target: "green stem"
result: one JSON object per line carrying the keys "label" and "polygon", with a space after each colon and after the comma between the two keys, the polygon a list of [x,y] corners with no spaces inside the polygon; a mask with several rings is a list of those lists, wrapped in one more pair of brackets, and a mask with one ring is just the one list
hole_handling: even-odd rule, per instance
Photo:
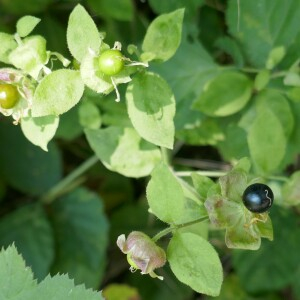
{"label": "green stem", "polygon": [[205,176],[210,177],[220,177],[226,175],[227,172],[223,171],[177,171],[179,172],[175,172],[176,176],[181,177],[187,177],[191,176],[192,173],[194,173]]}
{"label": "green stem", "polygon": [[161,153],[163,162],[165,162],[168,166],[169,164],[169,155],[168,150],[164,147],[160,147],[161,149]]}
{"label": "green stem", "polygon": [[54,201],[57,197],[61,195],[67,190],[69,190],[69,188],[79,177],[80,176],[93,166],[93,165],[99,161],[98,156],[94,155],[85,161],[77,168],[73,171],[57,184],[50,189],[42,198],[41,201],[48,204]]}
{"label": "green stem", "polygon": [[196,220],[185,223],[179,224],[177,225],[173,225],[161,231],[152,238],[153,241],[156,242],[161,238],[166,235],[175,230],[176,230],[193,225],[207,220],[208,218],[208,216],[204,216]]}

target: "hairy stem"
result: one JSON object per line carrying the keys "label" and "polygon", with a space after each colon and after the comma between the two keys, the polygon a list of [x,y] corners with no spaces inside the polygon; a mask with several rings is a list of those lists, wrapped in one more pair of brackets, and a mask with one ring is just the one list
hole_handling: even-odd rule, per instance
{"label": "hairy stem", "polygon": [[152,238],[153,241],[156,242],[164,236],[175,230],[177,230],[181,228],[187,227],[195,224],[200,223],[207,220],[208,218],[208,216],[204,216],[200,218],[196,220],[195,220],[185,223],[174,225],[171,226],[161,231]]}

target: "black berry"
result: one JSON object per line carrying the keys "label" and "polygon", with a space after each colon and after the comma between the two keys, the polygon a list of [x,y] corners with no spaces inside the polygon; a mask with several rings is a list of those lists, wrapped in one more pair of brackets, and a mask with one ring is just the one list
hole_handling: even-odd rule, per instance
{"label": "black berry", "polygon": [[252,212],[257,213],[261,213],[265,212],[271,207],[273,203],[274,197],[272,190],[267,185],[259,183],[256,183],[251,185],[246,188],[243,194],[243,202],[246,208]]}

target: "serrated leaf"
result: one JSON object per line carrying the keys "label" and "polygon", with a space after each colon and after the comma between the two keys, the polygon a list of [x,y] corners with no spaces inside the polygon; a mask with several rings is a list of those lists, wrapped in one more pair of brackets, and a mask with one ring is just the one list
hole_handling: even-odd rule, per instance
{"label": "serrated leaf", "polygon": [[251,157],[256,167],[261,171],[265,173],[269,173],[274,171],[277,169],[285,154],[286,146],[286,139],[282,125],[276,115],[268,108],[263,108],[265,109],[261,110],[255,119],[249,131],[248,138],[248,144],[250,152]]}
{"label": "serrated leaf", "polygon": [[10,64],[12,64],[17,68],[22,70],[29,74],[36,79],[38,78],[39,74],[43,67],[48,61],[48,55],[46,49],[46,40],[41,36],[31,36],[24,39],[20,45],[12,51],[9,55],[9,60]]}
{"label": "serrated leaf", "polygon": [[80,62],[87,52],[89,48],[95,52],[98,52],[101,42],[100,35],[96,26],[93,20],[84,8],[79,3],[73,10],[70,15],[67,30],[67,41],[69,49],[73,57],[77,59]]}
{"label": "serrated leaf", "polygon": [[177,278],[182,282],[188,285],[197,292],[208,295],[215,296],[219,295],[223,278],[223,272],[221,263],[217,253],[209,242],[197,235],[190,233],[183,233],[181,234],[177,233],[172,238],[169,244],[167,252],[167,258],[170,264],[171,269]]}
{"label": "serrated leaf", "polygon": [[20,37],[25,37],[31,33],[36,26],[36,25],[42,20],[33,16],[27,15],[29,16],[25,16],[19,19],[16,25],[17,33],[18,33]]}
{"label": "serrated leaf", "polygon": [[161,220],[167,223],[173,224],[178,222],[180,219],[185,206],[185,202],[183,190],[180,184],[170,170],[168,166],[161,162],[153,171],[151,175],[151,179],[147,186],[147,197],[150,208],[153,213]]}
{"label": "serrated leaf", "polygon": [[180,43],[181,39],[182,26],[184,11],[184,9],[178,9],[173,12],[166,14],[161,15],[152,21],[148,28],[142,45],[142,49],[145,53],[142,54],[142,58],[144,56],[145,60],[151,60],[155,59],[157,60],[166,61],[172,57],[175,53]]}
{"label": "serrated leaf", "polygon": [[103,164],[110,170],[115,171],[128,177],[142,177],[150,174],[156,164],[160,161],[161,157],[160,151],[153,145],[143,140],[133,128],[125,128],[114,126],[103,129],[96,130],[86,129],[85,131],[89,144]]}
{"label": "serrated leaf", "polygon": [[14,243],[24,258],[27,266],[30,266],[34,273],[35,277],[40,280],[44,278],[49,273],[51,264],[52,264],[54,257],[54,243],[52,230],[42,206],[38,203],[24,206],[1,218],[0,225],[0,246],[7,246]]}
{"label": "serrated leaf", "polygon": [[175,100],[171,90],[166,81],[156,74],[147,72],[136,75],[132,81],[128,86],[126,94],[127,106],[129,116],[133,125],[139,134],[145,139],[150,142],[160,146],[172,149],[174,141],[174,134],[175,132],[173,119],[175,114]]}
{"label": "serrated leaf", "polygon": [[236,72],[231,71],[222,73],[216,77],[204,87],[204,89],[199,98],[194,102],[193,107],[198,110],[199,110],[208,115],[217,117],[221,117],[230,115],[235,113],[241,110],[247,103],[251,97],[252,83],[248,77],[243,74]]}
{"label": "serrated leaf", "polygon": [[19,126],[15,126],[4,122],[0,124],[0,138],[1,142],[0,153],[0,170],[1,178],[5,178],[6,182],[15,188],[30,195],[40,195],[50,188],[59,181],[62,175],[62,169],[60,153],[54,144],[50,144],[48,153],[45,152],[33,145],[26,139],[21,131]]}
{"label": "serrated leaf", "polygon": [[41,147],[44,151],[48,151],[47,145],[54,136],[59,124],[59,117],[55,116],[46,116],[44,117],[40,117],[34,118],[30,117],[22,118],[21,124],[21,128],[26,138],[35,145]]}
{"label": "serrated leaf", "polygon": [[84,285],[75,286],[73,280],[69,279],[68,275],[57,275],[53,277],[48,276],[35,288],[28,292],[24,293],[19,297],[15,300],[31,300],[35,299],[44,300],[81,300],[85,299],[92,300],[104,300],[100,293],[95,291],[85,289]]}
{"label": "serrated leaf", "polygon": [[251,64],[258,68],[264,68],[267,59],[271,50],[277,46],[283,46],[287,48],[290,46],[300,31],[298,24],[300,17],[300,8],[298,0],[293,0],[286,2],[280,0],[268,1],[270,0],[247,1],[242,1],[230,0],[227,9],[227,22],[229,26],[230,33],[237,38],[241,44],[246,55]]}
{"label": "serrated leaf", "polygon": [[101,281],[106,263],[106,253],[108,241],[108,223],[103,211],[103,206],[99,197],[95,194],[86,189],[80,188],[56,200],[51,206],[52,212],[51,219],[56,239],[56,258],[52,269],[52,273],[67,273],[74,279],[76,284],[84,283],[89,287],[97,288]]}
{"label": "serrated leaf", "polygon": [[17,296],[31,289],[36,286],[36,282],[33,279],[33,274],[30,269],[31,268],[26,268],[25,263],[22,257],[18,253],[16,248],[13,244],[6,249],[2,249],[0,253],[0,293],[1,299],[16,299]]}
{"label": "serrated leaf", "polygon": [[39,117],[51,115],[59,115],[65,113],[78,103],[81,98],[83,94],[84,89],[84,85],[81,79],[79,71],[69,70],[65,69],[61,69],[53,72],[46,76],[39,84],[35,91],[33,102],[32,111],[32,117]]}
{"label": "serrated leaf", "polygon": [[15,40],[13,35],[8,34],[1,32],[0,33],[0,45],[1,43],[0,52],[0,61],[7,64],[10,64],[9,57],[10,52],[14,50],[17,46],[17,44]]}

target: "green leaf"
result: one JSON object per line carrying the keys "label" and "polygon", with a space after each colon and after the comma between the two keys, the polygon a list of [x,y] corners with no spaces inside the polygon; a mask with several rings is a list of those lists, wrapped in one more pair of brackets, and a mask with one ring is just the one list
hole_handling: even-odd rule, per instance
{"label": "green leaf", "polygon": [[137,289],[125,284],[110,284],[104,288],[103,292],[103,296],[107,298],[106,299],[114,300],[127,299],[127,300],[132,299],[140,299],[140,297]]}
{"label": "green leaf", "polygon": [[246,55],[251,64],[258,68],[264,68],[270,52],[278,46],[283,46],[288,49],[300,31],[298,24],[300,17],[300,8],[298,0],[292,0],[285,2],[278,0],[271,1],[267,0],[251,1],[242,1],[230,0],[227,9],[227,22],[229,26],[230,33],[237,38],[241,44]]}
{"label": "green leaf", "polygon": [[54,243],[52,230],[42,206],[38,203],[26,205],[3,217],[0,222],[0,245],[6,247],[13,243],[14,243],[24,258],[27,266],[30,266],[34,273],[35,277],[41,280],[48,274],[54,258]]}
{"label": "green leaf", "polygon": [[64,69],[57,70],[44,77],[43,79],[39,84],[35,91],[33,102],[32,111],[32,117],[39,117],[51,115],[59,115],[65,113],[78,103],[81,98],[83,94],[84,89],[84,85],[81,79],[79,71],[70,70]]}
{"label": "green leaf", "polygon": [[67,141],[70,141],[76,138],[82,134],[83,130],[82,126],[79,122],[79,118],[78,111],[79,105],[75,105],[72,109],[60,116],[59,125],[58,129],[56,133],[55,137],[63,139]]}
{"label": "green leaf", "polygon": [[197,235],[190,233],[177,234],[174,235],[169,244],[167,252],[167,257],[171,268],[176,277],[182,282],[188,285],[197,292],[213,296],[219,295],[223,278],[222,266],[217,253],[209,242]]}
{"label": "green leaf", "polygon": [[[115,86],[122,83],[126,83],[131,81],[130,74],[130,70],[125,66],[123,70],[118,74],[112,77],[104,74],[99,70],[98,56],[93,53],[89,52],[83,57],[80,68],[81,76],[83,81],[89,88],[98,93],[108,94],[115,89],[112,80],[114,80]],[[104,44],[101,50],[108,49]]]}
{"label": "green leaf", "polygon": [[221,117],[230,115],[235,113],[242,109],[247,103],[251,96],[252,86],[252,82],[248,78],[248,77],[240,73],[231,71],[231,72],[228,71],[220,74],[205,86],[203,91],[199,98],[195,101],[193,106],[194,108],[203,112],[208,115],[217,117]]}
{"label": "green leaf", "polygon": [[191,176],[193,183],[194,186],[196,190],[202,199],[203,200],[205,200],[207,196],[207,194],[209,190],[215,183],[211,179],[207,177],[193,172],[191,175]]}
{"label": "green leaf", "polygon": [[93,20],[84,8],[79,3],[73,10],[71,14],[70,14],[67,31],[67,41],[69,49],[73,57],[77,59],[80,63],[83,58],[89,49],[93,50],[95,52],[99,51],[101,41],[99,33],[97,28]]}
{"label": "green leaf", "polygon": [[284,57],[286,53],[284,46],[278,46],[271,50],[267,59],[266,66],[266,67],[268,70],[272,70]]}
{"label": "green leaf", "polygon": [[148,28],[142,45],[142,49],[144,52],[141,58],[147,61],[155,59],[157,60],[166,61],[172,57],[175,53],[180,43],[181,39],[182,25],[184,13],[184,9],[178,9],[173,12],[166,14],[161,15],[152,21]]}
{"label": "green leaf", "polygon": [[26,267],[21,255],[18,254],[14,244],[5,250],[2,249],[0,253],[0,263],[1,267],[0,272],[0,295],[1,299],[10,300],[30,300],[34,299],[47,300],[80,300],[84,299],[95,300],[104,300],[100,293],[91,290],[87,290],[82,286],[75,286],[73,281],[69,279],[66,275],[58,275],[52,278],[48,276],[38,286],[36,281],[33,280],[33,275],[30,268]]}
{"label": "green leaf", "polygon": [[286,76],[285,76],[283,81],[285,85],[290,86],[294,86],[299,87],[300,85],[300,77],[298,73],[297,74],[298,70],[297,69],[297,72],[292,72],[292,71],[287,73]]}
{"label": "green leaf", "polygon": [[270,71],[268,70],[262,70],[256,75],[254,83],[254,88],[258,91],[260,91],[264,89],[268,84],[270,80]]}
{"label": "green leaf", "polygon": [[296,87],[289,89],[287,92],[287,96],[288,98],[296,103],[299,103],[300,101],[300,87]]}
{"label": "green leaf", "polygon": [[41,36],[31,36],[24,39],[21,44],[10,53],[9,58],[9,62],[17,68],[21,69],[32,76],[34,79],[38,79],[40,72],[44,66],[48,61],[48,55],[46,49],[46,40]]}
{"label": "green leaf", "polygon": [[286,139],[283,127],[276,115],[269,109],[266,106],[264,109],[260,110],[253,123],[249,131],[248,138],[248,144],[251,157],[256,167],[261,171],[265,173],[270,173],[276,170],[278,167],[285,154],[286,146]]}
{"label": "green leaf", "polygon": [[153,171],[151,175],[151,179],[147,186],[147,197],[151,212],[155,214],[159,219],[167,223],[173,224],[178,222],[180,219],[185,206],[185,202],[183,190],[180,184],[174,175],[173,175],[168,166],[161,162]]}
{"label": "green leaf", "polygon": [[[235,251],[233,254],[233,265],[240,279],[243,286],[248,292],[255,293],[266,291],[270,291],[279,290],[287,286],[294,279],[294,275],[299,265],[299,257],[298,255],[300,239],[300,234],[299,227],[297,223],[297,217],[292,212],[281,208],[277,210],[272,209],[271,215],[274,223],[274,236],[276,237],[273,242],[264,241],[258,251]],[[275,272],[270,272],[270,270],[279,270]]]}
{"label": "green leaf", "polygon": [[76,284],[85,283],[87,287],[97,288],[102,279],[103,274],[106,264],[106,253],[108,241],[108,223],[103,211],[103,206],[99,197],[95,194],[85,189],[79,188],[53,202],[51,206],[51,219],[56,239],[56,258],[52,269],[52,273],[67,273],[74,279]]}
{"label": "green leaf", "polygon": [[149,0],[149,4],[156,14],[168,13],[176,9],[177,9],[185,7],[185,12],[188,13],[195,14],[197,10],[204,2],[203,0],[192,0],[188,1],[184,0],[170,0],[166,1],[154,0]]}
{"label": "green leaf", "polygon": [[0,266],[1,264],[0,273],[0,295],[2,299],[15,299],[18,295],[23,293],[26,291],[31,289],[36,286],[36,282],[33,279],[33,274],[30,268],[26,268],[25,263],[21,256],[18,253],[16,247],[13,245],[4,250],[3,247],[0,253]]}
{"label": "green leaf", "polygon": [[269,89],[271,90],[265,90],[258,94],[255,98],[256,109],[258,113],[266,108],[271,110],[276,116],[280,122],[284,131],[286,137],[288,138],[291,134],[293,130],[294,126],[294,118],[292,110],[288,100],[278,91]]}
{"label": "green leaf", "polygon": [[6,181],[15,188],[31,195],[38,195],[43,193],[59,181],[62,175],[62,170],[60,153],[54,144],[50,144],[48,153],[45,152],[31,144],[24,136],[18,126],[14,126],[10,124],[5,124],[3,121],[0,125],[0,138],[1,142],[0,153],[0,170],[1,178],[5,178]]}
{"label": "green leaf", "polygon": [[21,128],[26,138],[35,145],[41,147],[44,151],[48,151],[47,144],[48,146],[49,141],[53,138],[58,127],[59,122],[59,118],[55,116],[47,116],[43,117],[34,118],[30,117],[22,118],[21,124]]}
{"label": "green leaf", "polygon": [[112,18],[121,21],[130,21],[133,19],[134,13],[134,6],[131,0],[100,0],[102,1],[94,0],[88,0],[87,2],[93,12],[100,15],[104,18]]}
{"label": "green leaf", "polygon": [[12,14],[17,15],[22,15],[40,13],[46,10],[51,4],[51,0],[38,0],[40,1],[32,0],[25,0],[27,1],[19,0],[15,0],[13,1],[1,1],[1,4],[4,10]]}
{"label": "green leaf", "polygon": [[286,205],[298,205],[300,202],[300,171],[297,171],[293,173],[288,182],[284,184],[282,188],[282,192],[283,204]]}
{"label": "green leaf", "polygon": [[136,75],[128,87],[126,94],[128,113],[133,125],[139,134],[145,139],[150,142],[160,146],[172,149],[173,147],[175,130],[173,120],[175,113],[175,100],[171,90],[166,81],[156,74],[147,72]]}
{"label": "green leaf", "polygon": [[85,289],[84,285],[75,286],[73,280],[70,280],[67,275],[57,275],[53,277],[48,276],[35,288],[22,294],[15,300],[30,300],[34,299],[45,300],[80,300],[84,299],[93,300],[104,300],[100,293],[95,291]]}
{"label": "green leaf", "polygon": [[79,116],[79,121],[82,127],[90,129],[98,129],[101,125],[101,116],[100,112],[98,108],[93,102],[89,101],[84,101],[80,104],[78,112]]}
{"label": "green leaf", "polygon": [[36,25],[42,20],[33,16],[27,15],[29,16],[25,16],[19,19],[16,25],[17,33],[18,33],[20,37],[25,37],[31,33],[36,26]]}
{"label": "green leaf", "polygon": [[128,177],[142,177],[150,174],[156,164],[160,161],[161,155],[159,150],[153,145],[143,140],[142,139],[133,128],[125,128],[114,126],[103,129],[96,130],[86,129],[85,132],[86,136],[91,147],[104,165],[110,170],[115,171]]}
{"label": "green leaf", "polygon": [[10,52],[14,50],[17,46],[17,44],[15,40],[13,35],[8,34],[1,32],[0,33],[0,45],[1,43],[0,52],[0,61],[7,64],[10,64],[9,57]]}

